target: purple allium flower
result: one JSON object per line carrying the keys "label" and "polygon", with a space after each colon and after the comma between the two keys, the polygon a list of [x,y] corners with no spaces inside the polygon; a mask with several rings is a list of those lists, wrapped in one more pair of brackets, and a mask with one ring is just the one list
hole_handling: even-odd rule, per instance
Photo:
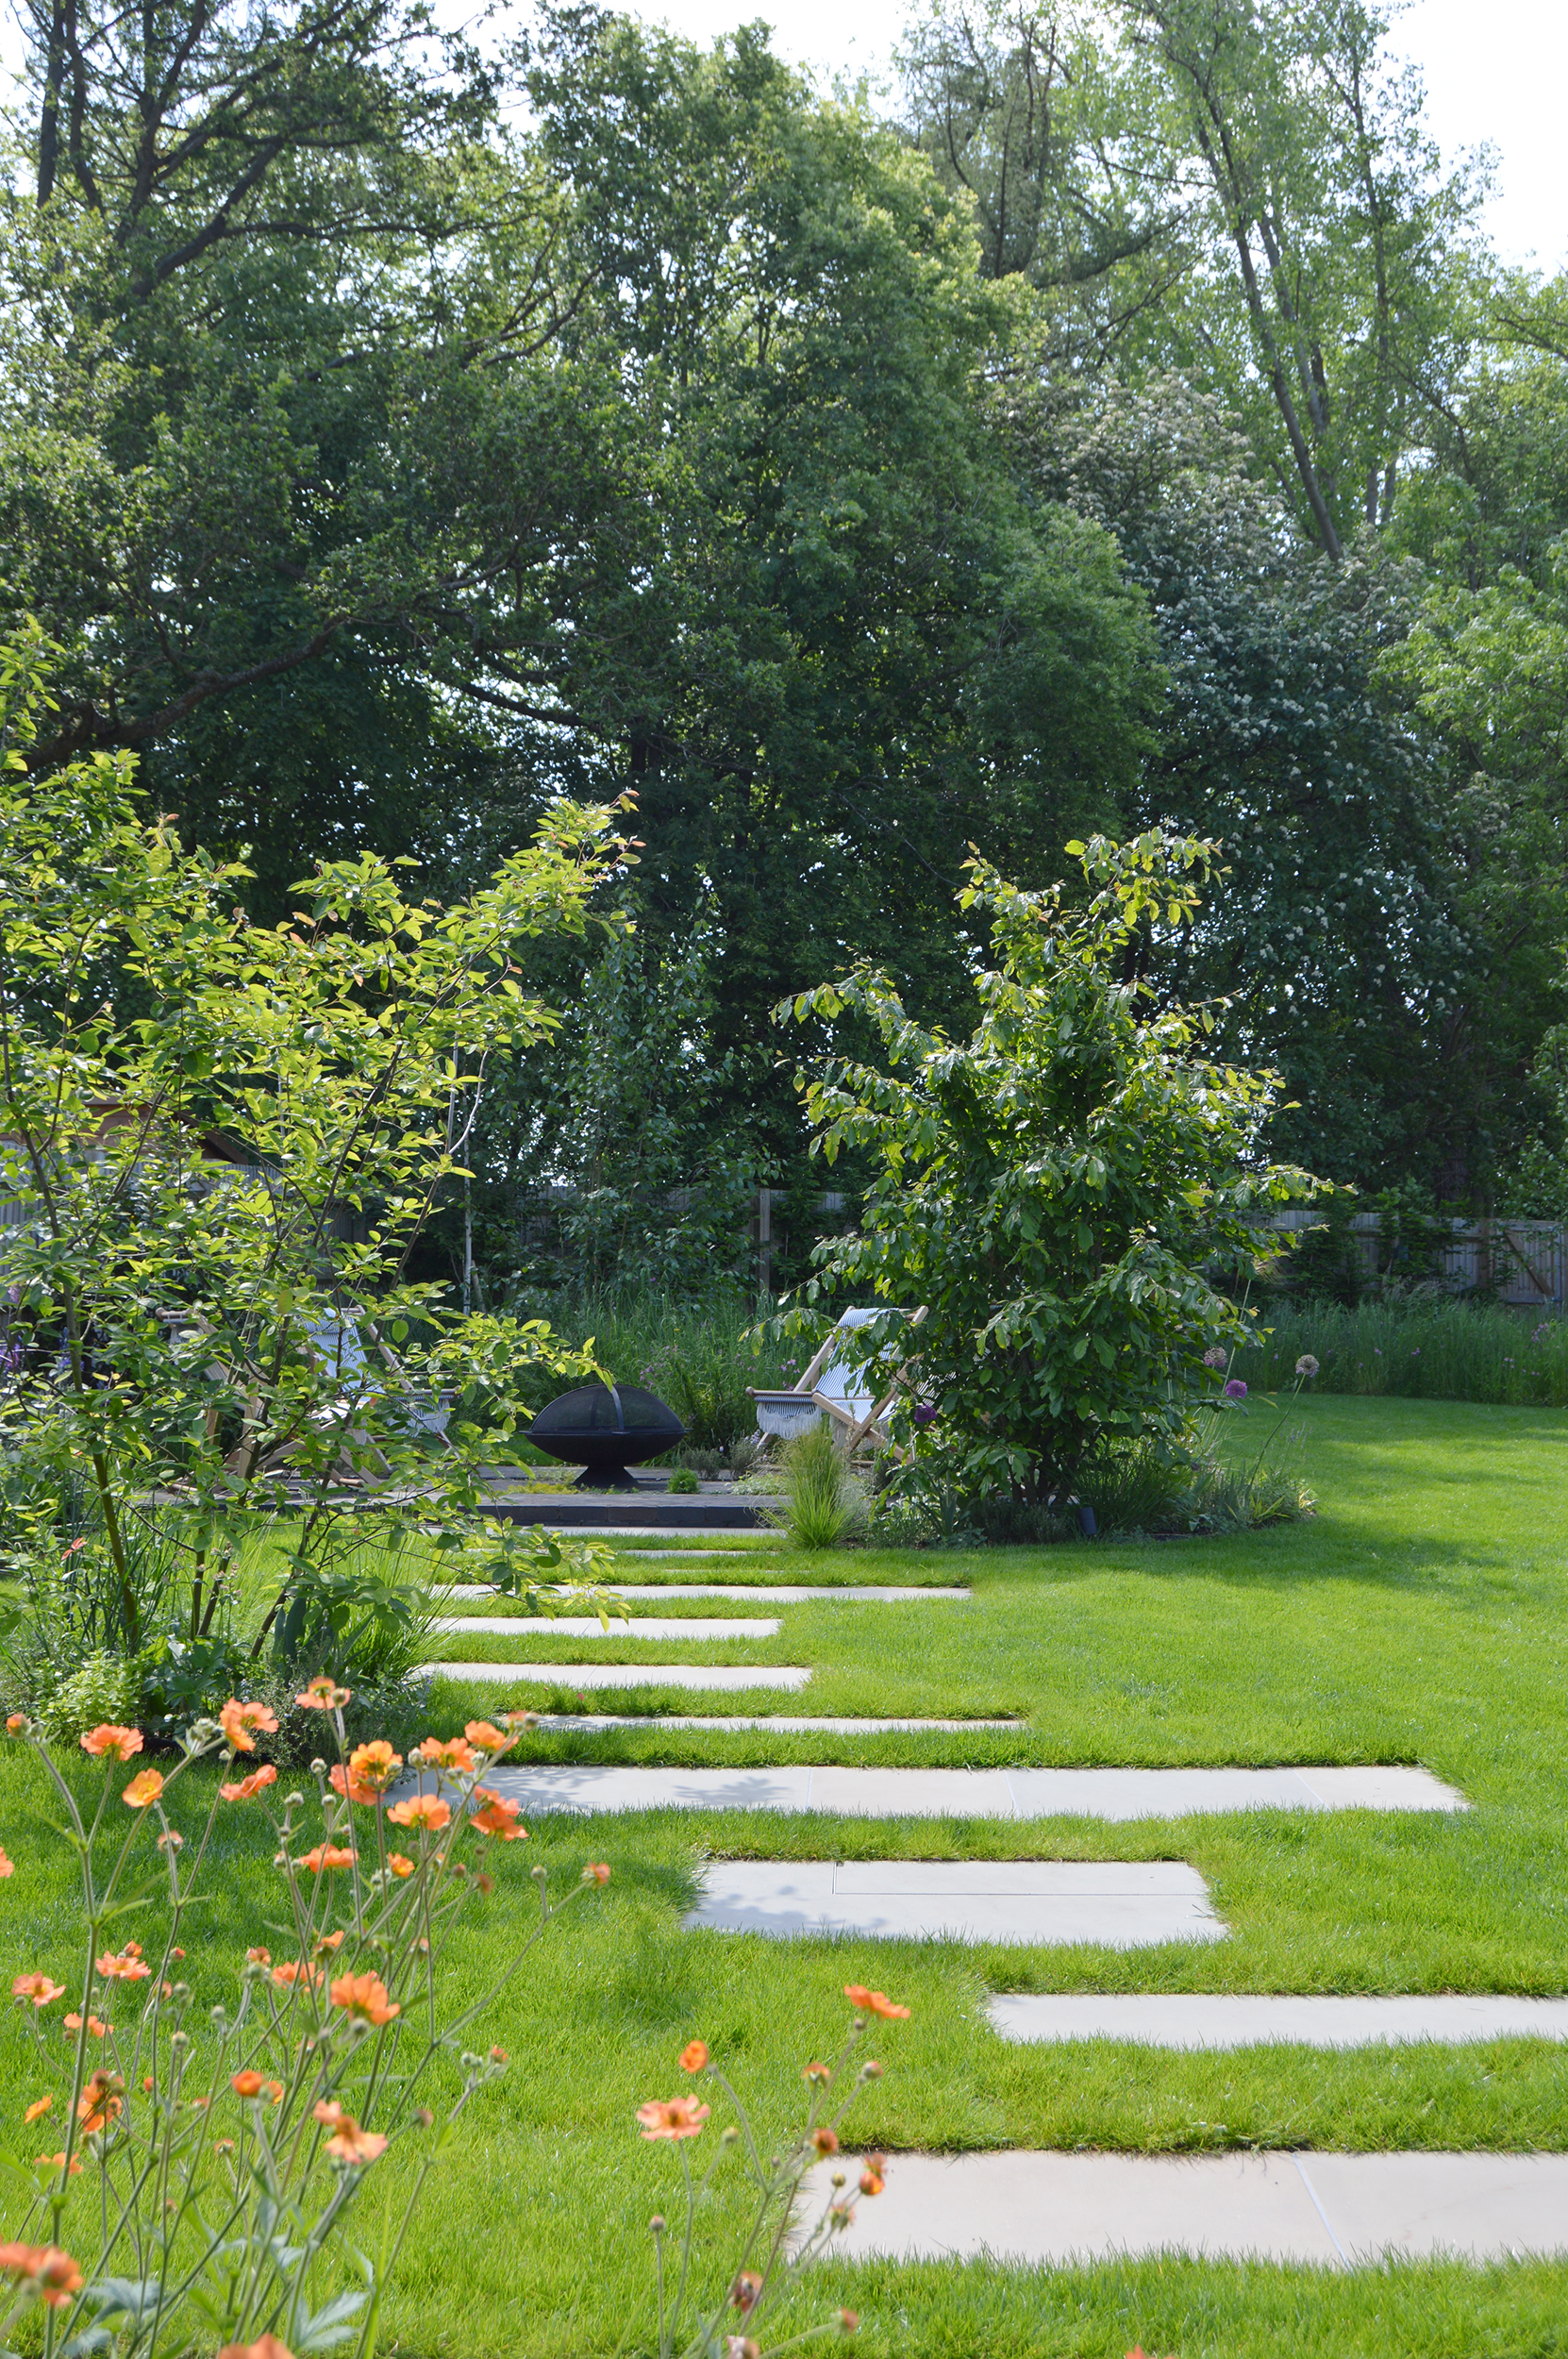
{"label": "purple allium flower", "polygon": [[1219,1369],[1226,1365],[1228,1355],[1224,1347],[1214,1346],[1204,1354],[1204,1364],[1214,1369]]}
{"label": "purple allium flower", "polygon": [[1226,1397],[1238,1400],[1245,1397],[1248,1390],[1246,1383],[1240,1380],[1232,1379],[1227,1380],[1224,1388]]}
{"label": "purple allium flower", "polygon": [[1295,1364],[1295,1372],[1298,1377],[1309,1380],[1316,1377],[1320,1369],[1320,1364],[1316,1357],[1309,1353],[1300,1356]]}

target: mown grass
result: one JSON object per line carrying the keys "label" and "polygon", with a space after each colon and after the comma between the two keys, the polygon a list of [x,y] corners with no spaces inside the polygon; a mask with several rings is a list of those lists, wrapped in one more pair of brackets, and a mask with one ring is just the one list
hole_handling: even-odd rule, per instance
{"label": "mown grass", "polygon": [[[609,1859],[615,1881],[549,1936],[492,2026],[515,2066],[482,2103],[403,2272],[387,2324],[401,2351],[468,2359],[609,2356],[647,2283],[646,2217],[676,2201],[677,2165],[636,2137],[635,2103],[676,2090],[679,2046],[700,2033],[775,2131],[843,2018],[842,1983],[868,1980],[913,2007],[875,2043],[889,2069],[857,2115],[866,2142],[902,2150],[1053,2145],[1188,2151],[1228,2146],[1568,2147],[1568,2054],[1543,2042],[1334,2053],[1283,2049],[1176,2056],[1103,2042],[1038,2049],[1000,2042],[981,2012],[988,1989],[1568,1990],[1568,1668],[1563,1652],[1568,1419],[1549,1412],[1326,1398],[1291,1413],[1321,1511],[1309,1524],[1215,1541],[855,1557],[858,1577],[967,1579],[971,1602],[783,1607],[780,1640],[739,1654],[814,1665],[805,1696],[757,1699],[777,1712],[1024,1712],[1021,1732],[834,1741],[633,1731],[531,1740],[539,1759],[1159,1762],[1418,1761],[1463,1789],[1476,1807],[1460,1817],[1276,1814],[1136,1824],[859,1821],[696,1813],[538,1822],[474,1923],[457,1976],[468,1987],[495,1966],[531,1905],[530,1865],[570,1883],[588,1856]],[[811,2287],[812,2305],[852,2304],[868,2352],[938,2354],[1544,2354],[1568,2350],[1568,2264],[1405,2267],[1353,2274],[1176,2261],[1049,2272],[954,2265],[834,2267]],[[1211,1882],[1229,1941],[1138,1952],[759,1939],[679,1931],[702,1856],[1161,1856],[1190,1859]],[[75,1953],[70,1879],[38,1824],[36,1771],[0,1755],[0,1834],[19,1869],[5,1888],[13,1971],[65,1966]],[[258,1815],[225,1820],[207,1997],[223,1997],[247,1943],[265,1936],[271,1837]],[[0,2029],[0,2117],[15,2123],[38,2082],[14,2019]],[[496,1706],[505,1689],[444,1683],[432,1699],[439,1728]],[[663,1695],[664,1708],[737,1710],[740,1698]],[[798,1579],[806,1566],[767,1544],[757,1560]],[[1251,1447],[1256,1424],[1234,1420],[1231,1445]],[[579,1656],[603,1642],[544,1641]]]}

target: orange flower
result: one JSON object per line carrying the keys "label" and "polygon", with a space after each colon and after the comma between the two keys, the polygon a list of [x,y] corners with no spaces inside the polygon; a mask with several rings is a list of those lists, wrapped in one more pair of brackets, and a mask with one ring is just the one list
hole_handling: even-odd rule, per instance
{"label": "orange flower", "polygon": [[519,1824],[520,1804],[479,1789],[475,1798],[483,1801],[483,1806],[472,1815],[471,1823],[475,1831],[508,1841],[527,1838],[527,1831]]}
{"label": "orange flower", "polygon": [[217,2359],[292,2359],[292,2355],[278,2338],[268,2333],[250,2345],[230,2344],[223,2348],[217,2355]]}
{"label": "orange flower", "polygon": [[891,2002],[882,1992],[871,1990],[861,1984],[844,1985],[844,1996],[859,2012],[891,2019],[908,2019],[910,2014],[909,2007]]}
{"label": "orange flower", "polygon": [[352,1849],[328,1844],[315,1847],[296,1864],[318,1875],[325,1870],[332,1870],[351,1867],[357,1856]]}
{"label": "orange flower", "polygon": [[[87,2028],[91,2035],[99,2039],[105,2038],[114,2028],[91,2013],[87,2019]],[[78,2013],[71,2013],[63,2018],[63,2030],[68,2033],[75,2033],[81,2029],[82,2017]]]}
{"label": "orange flower", "polygon": [[861,2193],[868,2197],[879,2196],[884,2190],[887,2163],[886,2154],[872,2152],[863,2157],[863,2167],[859,2184]]}
{"label": "orange flower", "polygon": [[275,1732],[278,1725],[275,1715],[263,1702],[246,1702],[231,1698],[223,1706],[218,1715],[220,1725],[232,1749],[248,1753],[255,1749],[255,1732]]}
{"label": "orange flower", "polygon": [[802,2078],[809,2084],[826,2084],[832,2078],[830,2066],[819,2062],[813,2062],[803,2070]]}
{"label": "orange flower", "polygon": [[27,1727],[27,1717],[25,1714],[19,1712],[7,1715],[6,1728],[8,1733],[15,1734]]}
{"label": "orange flower", "polygon": [[362,2130],[355,2118],[334,2101],[319,2101],[313,2109],[315,2118],[333,2130],[334,2134],[325,2141],[325,2151],[341,2163],[358,2166],[371,2164],[385,2151],[388,2142],[384,2135]]}
{"label": "orange flower", "polygon": [[165,1782],[162,1774],[149,1767],[139,1773],[123,1791],[123,1799],[127,1807],[136,1810],[144,1809],[157,1801],[162,1793]]}
{"label": "orange flower", "polygon": [[8,1878],[14,1873],[14,1864],[1,1847],[0,1849],[0,1879]]}
{"label": "orange flower", "polygon": [[122,1762],[127,1761],[142,1749],[143,1740],[140,1729],[105,1723],[100,1725],[80,1737],[80,1748],[93,1758],[108,1754]]}
{"label": "orange flower", "polygon": [[494,1889],[494,1879],[489,1874],[483,1871],[479,1871],[475,1874],[474,1882],[482,1895],[487,1895]]}
{"label": "orange flower", "polygon": [[835,2131],[827,2125],[821,2125],[811,2133],[810,2143],[819,2156],[826,2157],[838,2152],[840,2141]]}
{"label": "orange flower", "polygon": [[389,1870],[399,1879],[406,1878],[414,1872],[414,1862],[400,1852],[389,1852],[387,1856],[386,1864]]}
{"label": "orange flower", "polygon": [[511,1741],[510,1733],[487,1721],[477,1720],[465,1724],[465,1736],[471,1744],[487,1751],[504,1750]]}
{"label": "orange flower", "polygon": [[112,2124],[123,2109],[122,2096],[124,2083],[121,2077],[100,2069],[92,2074],[85,2085],[77,2104],[77,2117],[86,2135],[97,2134]]}
{"label": "orange flower", "polygon": [[684,2048],[679,2060],[682,2069],[692,2074],[701,2071],[709,2062],[709,2051],[705,2042],[695,2037]]}
{"label": "orange flower", "polygon": [[[35,2157],[35,2169],[47,2170],[58,2170],[66,2167],[66,2152],[62,2150],[53,2155],[41,2154]],[[79,2175],[82,2169],[81,2162],[74,2157],[68,2166],[67,2176]]]}
{"label": "orange flower", "polygon": [[339,1710],[351,1699],[352,1691],[338,1685],[329,1676],[322,1674],[308,1681],[305,1691],[296,1696],[295,1702],[300,1707],[324,1711]]}
{"label": "orange flower", "polygon": [[64,1994],[64,1986],[51,1981],[47,1975],[40,1973],[19,1975],[13,1979],[11,1989],[12,1997],[20,2000],[31,1999],[36,2008],[41,2010]]}
{"label": "orange flower", "polygon": [[357,1976],[342,1976],[333,1981],[330,1991],[331,2005],[343,2010],[351,2020],[362,2020],[377,2028],[395,2018],[401,2013],[400,2004],[390,2001],[384,1983],[373,1973]]}
{"label": "orange flower", "polygon": [[237,1782],[222,1784],[219,1789],[221,1799],[230,1802],[247,1800],[277,1781],[277,1767],[264,1764]]}
{"label": "orange flower", "polygon": [[253,1947],[246,1951],[247,1963],[255,1963],[266,1966],[271,1966],[271,1954],[269,1949],[264,1947]]}
{"label": "orange flower", "polygon": [[390,1822],[403,1827],[419,1828],[433,1833],[447,1826],[451,1817],[450,1806],[436,1795],[420,1794],[390,1808],[387,1814]]}
{"label": "orange flower", "polygon": [[286,1988],[298,1984],[307,1988],[319,1987],[324,1978],[321,1969],[302,1962],[285,1962],[272,1968],[271,1982],[277,1987]]}
{"label": "orange flower", "polygon": [[157,1848],[164,1849],[172,1852],[183,1848],[185,1837],[175,1830],[167,1830],[157,1838]]}
{"label": "orange flower", "polygon": [[858,2331],[859,2321],[858,2312],[845,2308],[838,2313],[838,2322],[842,2332],[847,2334]]}
{"label": "orange flower", "polygon": [[415,1757],[430,1766],[453,1768],[464,1772],[474,1772],[479,1765],[471,1746],[465,1738],[442,1740],[428,1736],[416,1749]]}
{"label": "orange flower", "polygon": [[581,1879],[582,1882],[593,1882],[603,1886],[610,1881],[610,1868],[608,1863],[588,1863],[582,1871]]}
{"label": "orange flower", "polygon": [[99,1957],[96,1963],[98,1974],[106,1979],[132,1981],[148,1978],[152,1970],[141,1958],[137,1945],[129,1945],[124,1953],[109,1953]]}
{"label": "orange flower", "polygon": [[82,2269],[66,2252],[56,2247],[36,2247],[19,2243],[0,2243],[0,2272],[35,2291],[45,2307],[56,2308],[65,2307],[83,2284]]}
{"label": "orange flower", "polygon": [[699,2134],[710,2112],[710,2107],[688,2098],[676,2098],[669,2100],[648,2102],[637,2109],[637,2118],[644,2125],[642,2133],[645,2140],[672,2139],[678,2140]]}
{"label": "orange flower", "polygon": [[742,2313],[748,2312],[756,2303],[763,2290],[763,2280],[758,2272],[751,2270],[741,2270],[730,2287],[729,2300],[732,2306]]}
{"label": "orange flower", "polygon": [[342,1946],[345,1936],[343,1931],[325,1932],[318,1936],[312,1947],[312,1955],[318,1958],[335,1951]]}
{"label": "orange flower", "polygon": [[28,2124],[47,2114],[52,2109],[53,2100],[52,2095],[46,2095],[35,2101],[25,2109],[24,2116],[25,2123]]}
{"label": "orange flower", "polygon": [[263,2085],[262,2074],[253,2069],[246,2068],[231,2076],[231,2086],[237,2094],[243,2098],[254,2098],[259,2094]]}
{"label": "orange flower", "polygon": [[513,1732],[535,1730],[540,1726],[539,1716],[535,1712],[522,1708],[515,1708],[502,1715],[504,1723],[508,1730]]}

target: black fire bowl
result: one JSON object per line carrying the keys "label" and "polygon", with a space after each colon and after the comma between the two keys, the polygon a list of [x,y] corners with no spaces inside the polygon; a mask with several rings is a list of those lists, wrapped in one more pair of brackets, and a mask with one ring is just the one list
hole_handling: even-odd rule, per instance
{"label": "black fire bowl", "polygon": [[580,1386],[548,1403],[527,1429],[525,1438],[551,1457],[582,1466],[576,1488],[630,1492],[637,1489],[627,1468],[665,1453],[685,1438],[684,1425],[668,1405],[639,1386]]}

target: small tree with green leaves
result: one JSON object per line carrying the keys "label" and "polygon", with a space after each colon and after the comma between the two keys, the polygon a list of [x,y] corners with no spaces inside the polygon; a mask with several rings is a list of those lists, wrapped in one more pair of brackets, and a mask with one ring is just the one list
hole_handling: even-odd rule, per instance
{"label": "small tree with green leaves", "polygon": [[1164,1450],[1183,1447],[1196,1398],[1215,1395],[1204,1354],[1247,1342],[1248,1319],[1214,1280],[1258,1254],[1259,1226],[1277,1203],[1316,1194],[1323,1183],[1263,1159],[1259,1137],[1276,1096],[1276,1077],[1213,1062],[1202,1054],[1212,1013],[1165,1003],[1147,971],[1159,939],[1193,924],[1202,882],[1223,875],[1215,845],[1154,830],[1129,843],[1070,844],[1091,890],[1079,907],[1059,887],[1026,894],[976,858],[959,907],[989,916],[993,956],[976,979],[981,1017],[966,1043],[914,1023],[887,976],[864,968],[780,1006],[779,1020],[859,1018],[881,1039],[882,1063],[835,1055],[802,1078],[816,1151],[829,1163],[851,1147],[871,1166],[859,1229],[816,1248],[817,1272],[788,1316],[803,1327],[820,1297],[926,1311],[918,1324],[890,1315],[849,1339],[877,1389],[902,1380],[893,1428],[922,1454],[947,1452],[965,1485],[1043,1504],[1067,1492],[1087,1457],[1114,1439],[1139,1437]]}
{"label": "small tree with green leaves", "polygon": [[[47,705],[48,645],[35,628],[0,654],[0,1189],[23,1217],[5,1233],[8,1376],[0,1402],[5,1438],[26,1457],[46,1516],[70,1491],[85,1498],[119,1606],[116,1642],[128,1657],[149,1642],[130,1534],[153,1503],[178,1508],[187,1548],[183,1638],[195,1644],[210,1632],[236,1532],[258,1508],[288,1509],[289,1569],[253,1641],[290,1666],[330,1670],[347,1634],[387,1606],[353,1569],[360,1509],[450,1543],[483,1531],[481,1467],[543,1381],[581,1380],[594,1364],[546,1328],[465,1314],[442,1286],[410,1276],[410,1254],[439,1192],[458,1177],[486,1062],[550,1035],[557,1017],[525,989],[517,963],[529,938],[584,929],[593,892],[625,856],[607,811],[560,806],[484,890],[448,909],[409,897],[392,865],[370,857],[325,864],[302,885],[292,920],[271,929],[249,925],[236,896],[243,870],[183,849],[170,823],[138,808],[131,756],[104,754],[33,777],[26,760]],[[489,1430],[442,1417],[442,1404],[483,1392]]]}

